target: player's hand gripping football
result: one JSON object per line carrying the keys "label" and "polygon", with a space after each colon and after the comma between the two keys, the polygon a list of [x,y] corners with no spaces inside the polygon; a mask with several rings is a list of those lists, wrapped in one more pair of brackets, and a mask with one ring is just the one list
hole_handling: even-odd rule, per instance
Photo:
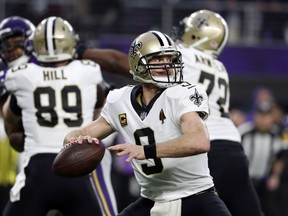
{"label": "player's hand gripping football", "polygon": [[79,136],[75,138],[71,138],[69,141],[69,143],[75,143],[82,144],[83,142],[83,140],[87,140],[89,144],[90,143],[94,143],[93,142],[97,144],[101,143],[100,142],[97,138],[92,138],[91,136],[87,136],[79,135]]}
{"label": "player's hand gripping football", "polygon": [[65,177],[78,177],[86,175],[90,173],[97,168],[104,156],[105,152],[105,146],[101,144],[99,140],[95,138],[93,138],[86,136],[79,136],[76,138],[71,138],[69,143],[65,144],[64,146],[56,156],[53,162],[52,169],[54,174]]}

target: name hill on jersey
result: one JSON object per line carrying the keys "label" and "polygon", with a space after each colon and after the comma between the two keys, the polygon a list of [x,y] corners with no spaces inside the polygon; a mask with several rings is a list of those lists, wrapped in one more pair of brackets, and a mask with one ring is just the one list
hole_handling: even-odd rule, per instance
{"label": "name hill on jersey", "polygon": [[43,79],[44,81],[59,80],[66,80],[67,78],[67,76],[66,78],[63,70],[58,71],[60,70],[51,70],[53,71],[49,70],[49,71],[44,70],[43,73]]}

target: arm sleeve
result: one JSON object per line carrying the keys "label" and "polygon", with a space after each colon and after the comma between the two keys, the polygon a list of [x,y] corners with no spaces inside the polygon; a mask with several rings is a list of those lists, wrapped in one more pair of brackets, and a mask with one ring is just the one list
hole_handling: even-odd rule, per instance
{"label": "arm sleeve", "polygon": [[12,112],[16,115],[20,116],[22,115],[21,112],[21,108],[18,106],[16,96],[12,94],[11,97],[10,103],[9,105]]}
{"label": "arm sleeve", "polygon": [[76,59],[80,60],[83,59],[83,55],[85,51],[88,47],[84,44],[80,44],[77,46],[77,50]]}

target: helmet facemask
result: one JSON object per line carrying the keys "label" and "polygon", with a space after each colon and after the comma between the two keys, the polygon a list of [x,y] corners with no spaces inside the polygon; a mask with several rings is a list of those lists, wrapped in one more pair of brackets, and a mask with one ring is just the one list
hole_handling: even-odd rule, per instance
{"label": "helmet facemask", "polygon": [[[177,51],[176,53],[172,54],[164,54],[172,58],[171,63],[149,63],[149,62],[152,58],[157,56],[161,56],[162,55],[149,54],[151,55],[141,57],[139,61],[140,63],[139,68],[144,68],[145,72],[150,79],[148,81],[147,79],[143,80],[142,81],[146,83],[150,83],[154,84],[158,87],[162,88],[166,88],[182,82],[183,80],[182,71],[183,65],[181,62],[181,53]],[[164,71],[166,72],[159,76],[153,74],[152,70],[159,70]]]}

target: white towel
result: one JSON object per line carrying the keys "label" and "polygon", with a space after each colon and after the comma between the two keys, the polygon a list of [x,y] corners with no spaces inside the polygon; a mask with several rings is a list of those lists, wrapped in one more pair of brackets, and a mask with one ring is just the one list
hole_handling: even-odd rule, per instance
{"label": "white towel", "polygon": [[167,202],[155,202],[155,203],[150,212],[150,215],[153,216],[181,216],[181,214],[182,200],[180,199],[176,200],[175,200]]}
{"label": "white towel", "polygon": [[26,179],[26,175],[24,171],[24,169],[28,166],[30,159],[32,155],[33,154],[27,153],[27,155],[24,151],[24,153],[21,153],[21,161],[19,165],[20,169],[19,173],[17,174],[15,183],[10,191],[10,201],[12,202],[19,201],[20,199],[20,193],[21,189],[25,186]]}

